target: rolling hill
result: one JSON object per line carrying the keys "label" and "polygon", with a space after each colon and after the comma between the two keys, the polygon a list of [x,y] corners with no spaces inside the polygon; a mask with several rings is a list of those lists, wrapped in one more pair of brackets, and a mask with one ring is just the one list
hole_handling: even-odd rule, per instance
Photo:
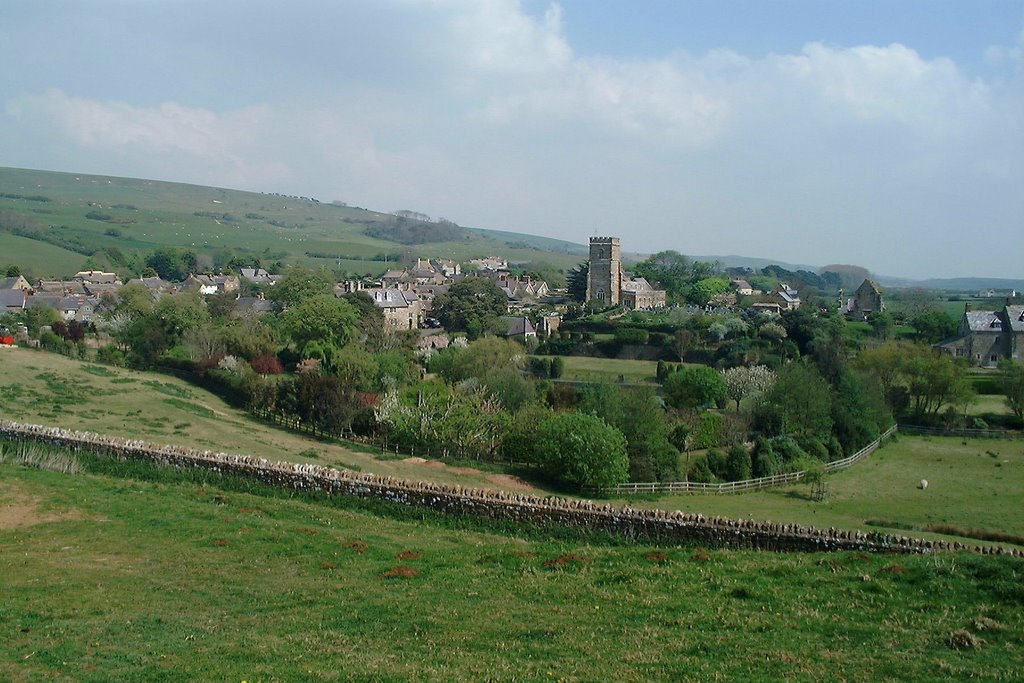
{"label": "rolling hill", "polygon": [[402,257],[419,256],[465,260],[499,253],[516,262],[544,261],[561,268],[577,264],[586,254],[585,246],[545,237],[454,226],[399,218],[393,215],[316,199],[250,192],[159,181],[8,168],[0,168],[0,266],[15,262],[34,277],[68,275],[80,269],[90,255],[99,266],[129,271],[133,256],[162,247],[192,248],[211,267],[234,256],[341,270],[351,273],[378,274]]}

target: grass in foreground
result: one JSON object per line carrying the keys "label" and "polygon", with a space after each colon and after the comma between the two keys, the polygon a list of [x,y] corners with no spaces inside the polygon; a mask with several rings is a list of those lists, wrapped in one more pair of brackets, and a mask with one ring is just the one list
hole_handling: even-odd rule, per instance
{"label": "grass in foreground", "polygon": [[464,530],[452,524],[389,517],[323,503],[254,495],[206,484],[135,480],[91,474],[69,475],[0,464],[0,677],[11,680],[146,681],[437,680],[939,680],[962,679],[1013,680],[1024,665],[1024,601],[1019,560],[965,556],[896,556],[780,554],[549,540]]}

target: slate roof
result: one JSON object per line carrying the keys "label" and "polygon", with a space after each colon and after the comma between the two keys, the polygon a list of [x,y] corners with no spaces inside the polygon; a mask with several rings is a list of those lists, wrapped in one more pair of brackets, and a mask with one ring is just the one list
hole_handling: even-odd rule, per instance
{"label": "slate roof", "polygon": [[972,332],[981,332],[1002,331],[1003,324],[998,311],[968,311],[964,314],[968,329]]}
{"label": "slate roof", "polygon": [[405,308],[414,304],[418,299],[414,293],[408,291],[391,288],[369,289],[363,291],[370,295],[376,305],[381,308]]}
{"label": "slate roof", "polygon": [[1011,330],[1016,333],[1020,333],[1024,332],[1024,305],[1006,305],[1005,310],[1007,315]]}
{"label": "slate roof", "polygon": [[536,330],[528,318],[523,316],[516,316],[512,317],[502,317],[507,324],[506,333],[507,336],[536,336]]}
{"label": "slate roof", "polygon": [[19,289],[0,289],[0,305],[5,309],[23,309],[28,298],[23,290]]}

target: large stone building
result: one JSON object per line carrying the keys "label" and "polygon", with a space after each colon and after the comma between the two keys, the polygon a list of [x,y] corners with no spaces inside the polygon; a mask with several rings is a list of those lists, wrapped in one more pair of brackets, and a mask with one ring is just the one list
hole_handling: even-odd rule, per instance
{"label": "large stone building", "polygon": [[937,345],[939,349],[956,357],[968,359],[971,363],[985,367],[995,367],[1001,359],[1011,359],[1017,361],[1024,361],[1024,305],[1008,305],[999,310],[974,311],[968,306],[964,313],[956,336]]}
{"label": "large stone building", "polygon": [[643,278],[633,278],[622,269],[620,237],[591,237],[590,242],[590,254],[586,297],[587,301],[596,301],[606,306],[622,306],[632,309],[651,309],[660,308],[666,305],[667,296],[665,291],[655,289]]}

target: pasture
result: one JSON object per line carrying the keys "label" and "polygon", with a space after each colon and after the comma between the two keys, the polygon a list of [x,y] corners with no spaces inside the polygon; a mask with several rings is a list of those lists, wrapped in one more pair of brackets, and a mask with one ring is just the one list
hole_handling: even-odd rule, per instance
{"label": "pasture", "polygon": [[580,382],[620,382],[620,376],[625,383],[633,384],[656,383],[657,361],[616,359],[579,356],[562,356],[564,363],[564,370],[562,379]]}
{"label": "pasture", "polygon": [[[914,536],[928,536],[917,529],[943,525],[1024,536],[1024,511],[1020,496],[1024,488],[1024,440],[915,436],[899,436],[854,467],[826,476],[830,493],[825,501],[813,501],[809,485],[804,484],[733,495],[667,495],[631,504],[725,516],[850,529],[873,530],[880,528],[911,529]],[[917,487],[922,478],[930,482],[926,491]]]}
{"label": "pasture", "polygon": [[782,554],[655,546],[581,537],[556,537],[535,528],[501,534],[473,522],[384,507],[372,513],[357,502],[300,499],[285,491],[253,491],[207,474],[136,471],[135,478],[100,473],[64,474],[0,463],[0,629],[0,677],[8,680],[307,681],[594,680],[893,680],[1014,679],[1024,667],[1024,614],[1019,560],[965,555],[917,556]]}

